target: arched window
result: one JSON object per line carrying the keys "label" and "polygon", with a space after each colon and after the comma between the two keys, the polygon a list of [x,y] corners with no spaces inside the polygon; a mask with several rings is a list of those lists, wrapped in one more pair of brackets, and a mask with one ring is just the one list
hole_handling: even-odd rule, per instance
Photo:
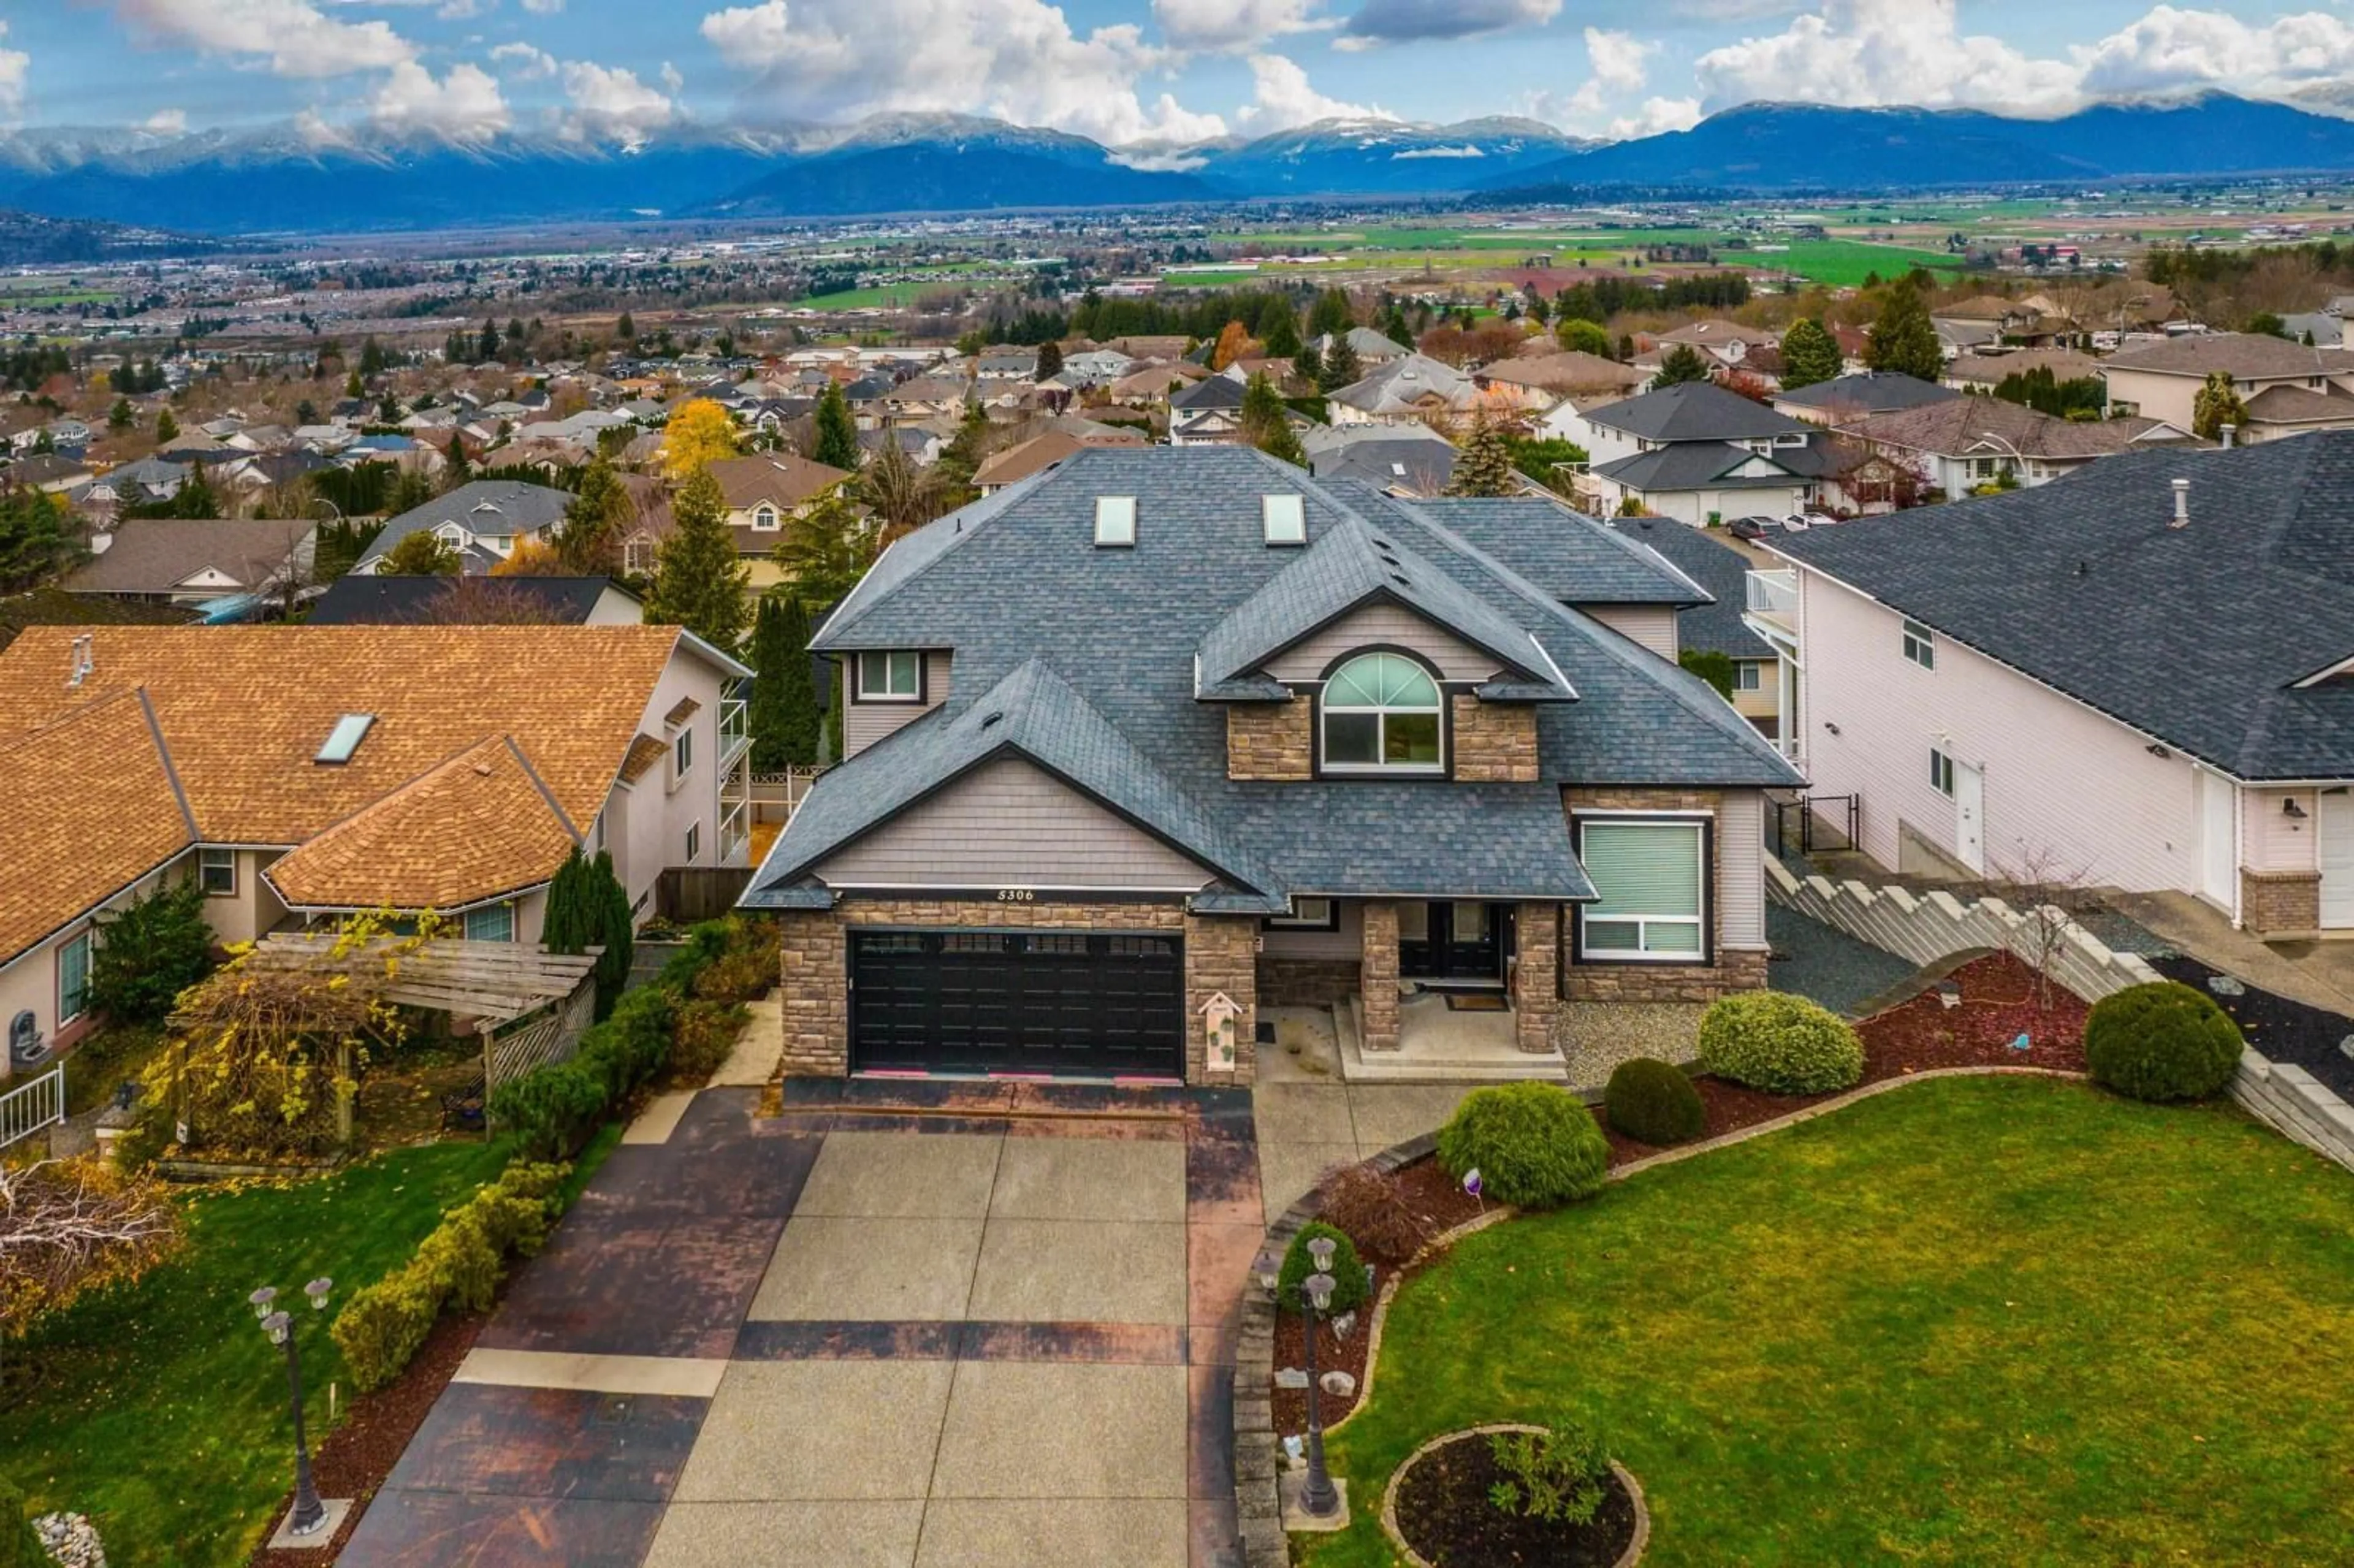
{"label": "arched window", "polygon": [[1405,655],[1373,652],[1351,660],[1329,677],[1322,694],[1323,765],[1327,770],[1437,772],[1441,769],[1441,694],[1436,681],[1423,666]]}

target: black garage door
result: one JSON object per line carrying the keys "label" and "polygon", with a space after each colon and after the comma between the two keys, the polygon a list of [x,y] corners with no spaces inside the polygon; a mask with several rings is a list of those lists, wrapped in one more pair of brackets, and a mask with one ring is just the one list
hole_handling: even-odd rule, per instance
{"label": "black garage door", "polygon": [[1183,1062],[1182,943],[1178,938],[1156,935],[978,931],[852,931],[850,938],[852,1056],[854,1070],[1002,1071],[1098,1076],[1117,1075],[1182,1077]]}

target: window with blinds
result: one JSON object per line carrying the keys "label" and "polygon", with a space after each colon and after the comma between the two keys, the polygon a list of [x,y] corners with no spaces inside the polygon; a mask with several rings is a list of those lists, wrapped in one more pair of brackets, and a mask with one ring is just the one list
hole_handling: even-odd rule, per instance
{"label": "window with blinds", "polygon": [[1586,821],[1580,823],[1579,854],[1599,899],[1583,908],[1579,924],[1579,957],[1588,959],[1693,962],[1704,957],[1705,873],[1704,825],[1699,821]]}

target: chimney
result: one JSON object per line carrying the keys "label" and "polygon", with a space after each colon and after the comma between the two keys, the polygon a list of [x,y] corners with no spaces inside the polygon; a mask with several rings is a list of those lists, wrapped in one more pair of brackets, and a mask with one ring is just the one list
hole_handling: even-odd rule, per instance
{"label": "chimney", "polygon": [[2178,478],[2171,482],[2174,500],[2174,518],[2168,526],[2178,529],[2188,526],[2190,520],[2189,500],[2190,482],[2188,479]]}
{"label": "chimney", "polygon": [[2226,421],[2219,426],[2219,437],[2221,448],[2228,450],[2233,447],[2237,425]]}

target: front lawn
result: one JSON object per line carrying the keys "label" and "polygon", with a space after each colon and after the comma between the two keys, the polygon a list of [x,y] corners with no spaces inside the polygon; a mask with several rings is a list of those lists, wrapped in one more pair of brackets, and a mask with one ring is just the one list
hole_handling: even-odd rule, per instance
{"label": "front lawn", "polygon": [[[133,1286],[89,1298],[8,1348],[7,1399],[0,1404],[0,1469],[24,1488],[36,1512],[61,1508],[91,1515],[118,1566],[241,1564],[269,1523],[270,1511],[292,1478],[283,1356],[260,1333],[245,1298],[260,1284],[296,1294],[310,1277],[329,1275],[342,1298],[406,1260],[446,1208],[496,1175],[510,1154],[505,1146],[456,1141],[403,1150],[323,1179],[187,1198],[187,1243],[173,1261]],[[307,1416],[314,1441],[325,1432],[329,1385],[345,1377],[323,1318],[299,1307]]]}
{"label": "front lawn", "polygon": [[1392,1470],[1426,1437],[1483,1422],[1576,1411],[1600,1423],[1648,1492],[1655,1522],[1646,1568],[1746,1564],[2270,1564],[2354,1563],[2354,1499],[2344,1444],[2354,1425],[2354,1178],[2227,1108],[2137,1106],[2074,1083],[2025,1077],[1926,1081],[1747,1143],[1634,1175],[1585,1206],[1490,1227],[1402,1287],[1388,1317],[1371,1403],[1331,1439],[1334,1467],[1350,1478],[1353,1528],[1305,1549],[1316,1568],[1370,1568],[1394,1561],[1375,1519]]}

